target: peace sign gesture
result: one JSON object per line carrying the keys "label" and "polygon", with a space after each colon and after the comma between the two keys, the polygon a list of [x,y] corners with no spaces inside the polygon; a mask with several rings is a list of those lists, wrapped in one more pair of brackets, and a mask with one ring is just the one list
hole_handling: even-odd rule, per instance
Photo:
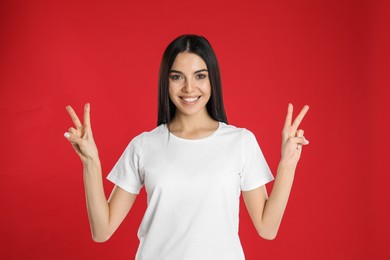
{"label": "peace sign gesture", "polygon": [[98,151],[95,143],[93,138],[91,126],[90,121],[90,105],[88,102],[84,107],[84,126],[80,121],[73,108],[69,104],[66,108],[76,128],[70,127],[68,131],[64,135],[72,145],[76,152],[80,157],[83,163],[86,163],[91,160],[98,160]]}
{"label": "peace sign gesture", "polygon": [[282,158],[281,160],[295,165],[298,163],[302,150],[302,145],[306,145],[309,144],[309,141],[305,139],[303,130],[298,128],[308,110],[309,110],[309,106],[305,105],[292,124],[293,105],[289,103],[288,107],[288,111],[282,133]]}

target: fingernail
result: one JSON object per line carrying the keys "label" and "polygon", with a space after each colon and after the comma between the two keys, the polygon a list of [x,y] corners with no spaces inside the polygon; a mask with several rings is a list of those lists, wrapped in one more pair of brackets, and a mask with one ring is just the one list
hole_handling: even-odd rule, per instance
{"label": "fingernail", "polygon": [[305,144],[309,144],[309,141],[307,140],[305,140]]}
{"label": "fingernail", "polygon": [[70,137],[70,133],[66,132],[65,131],[64,135],[67,139],[68,138]]}

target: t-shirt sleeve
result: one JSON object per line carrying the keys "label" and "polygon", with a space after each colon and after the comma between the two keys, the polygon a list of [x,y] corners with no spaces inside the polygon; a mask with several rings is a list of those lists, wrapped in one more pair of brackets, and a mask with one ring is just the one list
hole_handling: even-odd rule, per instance
{"label": "t-shirt sleeve", "polygon": [[144,182],[144,176],[142,176],[140,169],[140,162],[142,154],[142,146],[141,137],[137,136],[131,141],[109,174],[108,173],[107,179],[128,192],[135,194],[139,194]]}
{"label": "t-shirt sleeve", "polygon": [[241,190],[246,191],[254,189],[263,185],[275,179],[274,178],[255,137],[253,133],[246,129],[243,129],[242,136],[243,143],[242,144],[243,153],[242,159],[241,182]]}

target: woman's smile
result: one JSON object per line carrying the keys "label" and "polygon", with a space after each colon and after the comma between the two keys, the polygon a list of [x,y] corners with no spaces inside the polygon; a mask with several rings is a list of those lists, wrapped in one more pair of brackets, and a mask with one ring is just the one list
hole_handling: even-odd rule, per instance
{"label": "woman's smile", "polygon": [[197,103],[197,101],[203,96],[195,96],[193,97],[180,97],[185,104],[193,104]]}

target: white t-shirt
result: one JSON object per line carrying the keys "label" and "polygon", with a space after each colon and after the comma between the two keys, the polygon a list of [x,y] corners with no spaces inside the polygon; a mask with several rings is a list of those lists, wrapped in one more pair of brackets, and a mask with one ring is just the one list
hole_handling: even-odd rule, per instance
{"label": "white t-shirt", "polygon": [[239,224],[239,198],[242,191],[252,190],[273,180],[274,178],[266,162],[254,135],[250,131],[220,122],[217,130],[211,135],[201,139],[191,140],[178,137],[169,132],[165,123],[149,132],[145,132],[135,137],[130,143],[112,170],[106,178],[128,192],[138,194],[143,185],[145,185],[148,205],[137,234],[140,242],[136,256],[136,260],[241,260],[245,258],[238,234]]}

